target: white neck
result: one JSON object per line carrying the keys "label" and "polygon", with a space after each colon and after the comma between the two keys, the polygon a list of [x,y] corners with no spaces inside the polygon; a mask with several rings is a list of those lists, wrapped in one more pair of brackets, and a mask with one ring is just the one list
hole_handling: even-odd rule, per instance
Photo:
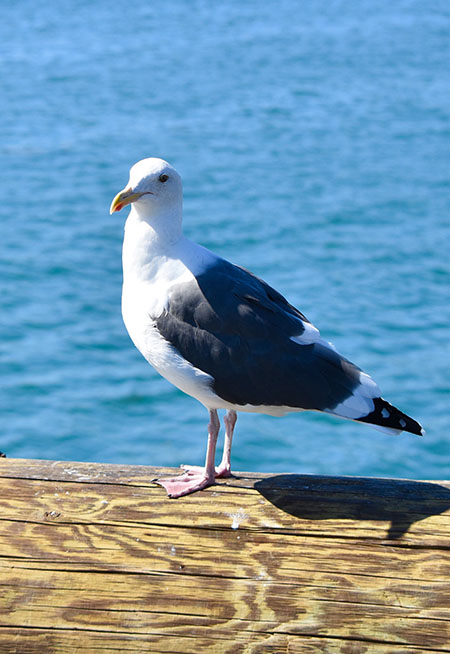
{"label": "white neck", "polygon": [[153,239],[159,243],[162,248],[169,246],[176,242],[180,238],[182,230],[182,203],[177,201],[170,202],[164,206],[164,210],[160,211],[158,207],[153,207],[146,203],[139,201],[133,204],[127,222],[134,221],[145,222],[153,233]]}
{"label": "white neck", "polygon": [[136,278],[147,278],[153,271],[153,267],[156,271],[161,257],[166,258],[177,244],[182,236],[182,216],[181,209],[175,208],[174,212],[165,211],[163,215],[159,214],[153,215],[150,222],[146,214],[138,211],[137,207],[133,206],[125,224],[125,233],[123,247],[123,261],[124,279],[129,276]]}

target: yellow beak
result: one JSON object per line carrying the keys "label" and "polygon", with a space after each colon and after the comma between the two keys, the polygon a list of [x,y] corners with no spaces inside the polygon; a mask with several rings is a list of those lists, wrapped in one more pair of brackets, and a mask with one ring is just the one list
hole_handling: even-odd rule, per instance
{"label": "yellow beak", "polygon": [[136,193],[132,189],[128,187],[117,194],[114,198],[111,204],[110,209],[110,214],[120,211],[124,207],[140,198],[145,193]]}

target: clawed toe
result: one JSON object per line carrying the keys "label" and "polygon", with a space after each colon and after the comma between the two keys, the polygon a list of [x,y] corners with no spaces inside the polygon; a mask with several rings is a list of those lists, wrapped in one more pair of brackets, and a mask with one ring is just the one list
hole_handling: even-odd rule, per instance
{"label": "clawed toe", "polygon": [[214,483],[214,478],[211,478],[205,474],[203,468],[201,473],[196,473],[193,471],[187,472],[177,477],[158,479],[154,481],[166,489],[169,498],[177,498],[194,492],[206,488]]}

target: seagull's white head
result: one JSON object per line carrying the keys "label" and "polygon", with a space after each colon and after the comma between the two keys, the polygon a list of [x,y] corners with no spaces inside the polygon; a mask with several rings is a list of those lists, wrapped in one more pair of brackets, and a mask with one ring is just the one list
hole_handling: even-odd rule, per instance
{"label": "seagull's white head", "polygon": [[133,206],[141,218],[150,220],[162,213],[181,213],[182,199],[182,183],[180,175],[168,162],[158,158],[146,158],[134,164],[130,170],[130,177],[127,186],[114,197],[110,209],[111,214],[120,210],[127,205],[133,203]]}

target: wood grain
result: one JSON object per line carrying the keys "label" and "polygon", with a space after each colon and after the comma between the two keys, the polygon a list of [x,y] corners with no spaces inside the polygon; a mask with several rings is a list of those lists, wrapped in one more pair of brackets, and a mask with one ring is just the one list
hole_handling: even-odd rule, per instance
{"label": "wood grain", "polygon": [[264,654],[325,652],[399,654],[418,652],[450,652],[450,483],[295,475],[260,475],[241,473],[197,494],[171,501],[151,479],[170,471],[151,467],[1,459],[0,464],[0,652],[35,653],[115,652]]}

